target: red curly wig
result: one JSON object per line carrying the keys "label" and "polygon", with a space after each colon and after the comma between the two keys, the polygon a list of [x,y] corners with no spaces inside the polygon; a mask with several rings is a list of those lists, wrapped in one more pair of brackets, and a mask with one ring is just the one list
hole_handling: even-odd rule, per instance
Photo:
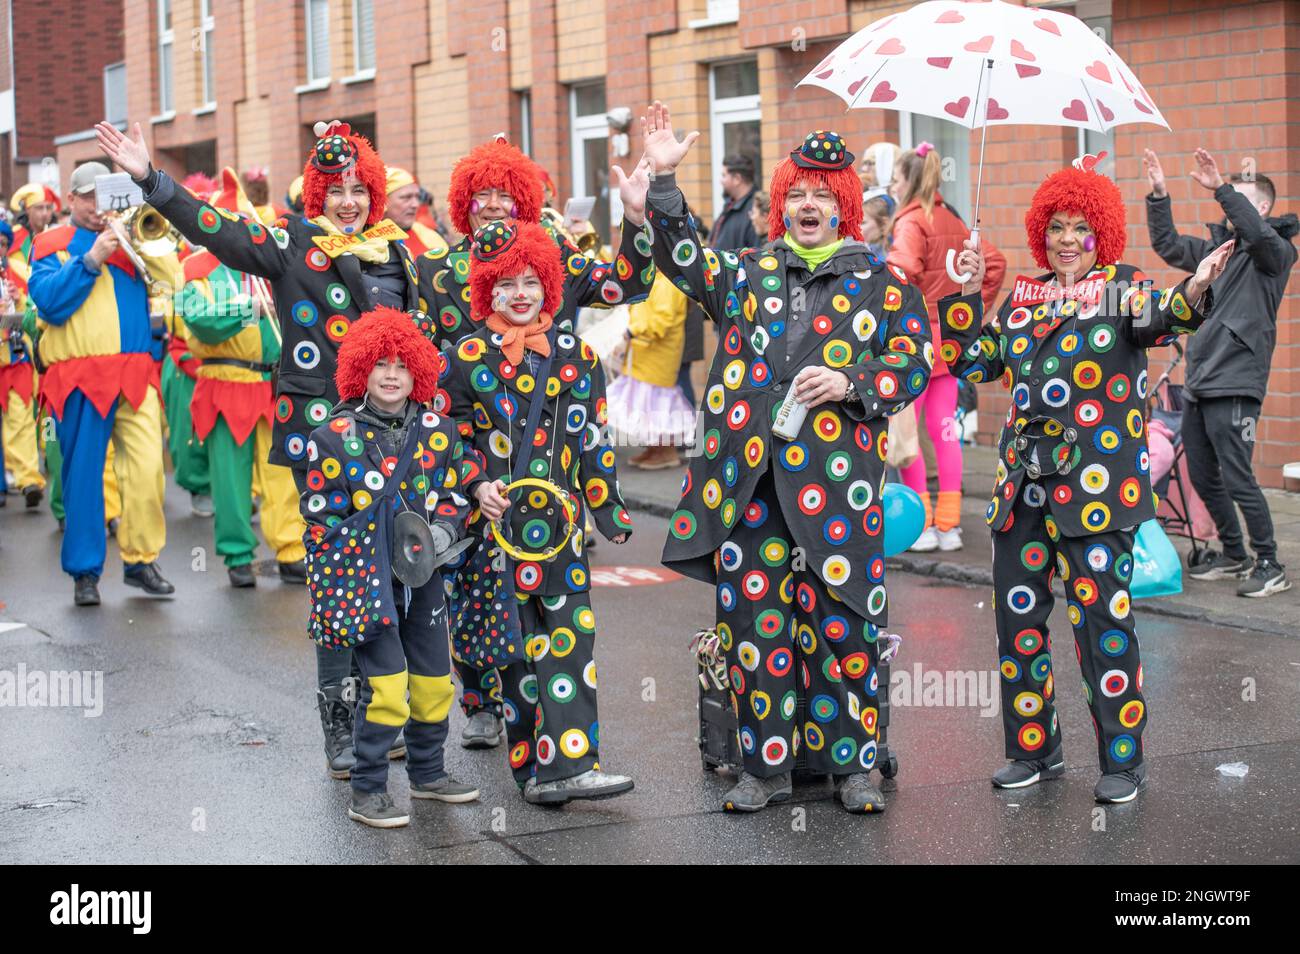
{"label": "red curly wig", "polygon": [[1068,167],[1049,175],[1037,190],[1025,218],[1028,245],[1038,266],[1045,269],[1049,268],[1046,247],[1046,230],[1054,214],[1058,212],[1083,215],[1096,237],[1097,267],[1118,264],[1126,246],[1126,212],[1121,192],[1111,179],[1099,173]]}
{"label": "red curly wig", "polygon": [[481,260],[475,255],[471,254],[469,278],[472,316],[475,321],[483,322],[493,313],[492,290],[497,280],[520,274],[531,265],[541,282],[544,293],[542,311],[554,316],[562,304],[564,271],[561,255],[554,241],[544,228],[536,223],[511,220],[509,223],[516,233],[511,245],[488,260]]}
{"label": "red curly wig", "polygon": [[448,195],[449,213],[454,227],[465,236],[472,233],[469,217],[469,209],[472,197],[477,191],[494,188],[507,192],[515,202],[511,217],[529,223],[538,223],[543,202],[542,176],[536,163],[515,146],[500,138],[478,146],[456,163],[452,170]]}
{"label": "red curly wig", "polygon": [[409,314],[386,306],[380,306],[361,315],[345,334],[338,353],[335,380],[341,400],[353,400],[366,395],[369,376],[379,361],[392,356],[399,357],[413,376],[414,382],[411,398],[420,403],[431,401],[438,389],[439,357],[436,348],[418,329]]}
{"label": "red curly wig", "polygon": [[770,183],[769,240],[779,239],[787,231],[784,221],[785,200],[790,189],[800,180],[806,180],[818,187],[824,186],[833,193],[839,206],[840,220],[837,232],[841,238],[850,237],[863,242],[862,224],[863,214],[862,185],[857,173],[852,167],[831,171],[825,171],[800,167],[787,157],[779,162],[773,172]]}
{"label": "red curly wig", "polygon": [[[382,219],[387,206],[386,166],[365,136],[349,131],[345,137],[357,148],[357,159],[353,173],[366,186],[370,199],[369,212],[365,223],[367,227],[374,224]],[[330,185],[341,182],[343,173],[325,173],[316,168],[312,161],[314,148],[304,166],[302,180],[302,198],[304,214],[308,219],[314,219],[323,213],[326,194]]]}

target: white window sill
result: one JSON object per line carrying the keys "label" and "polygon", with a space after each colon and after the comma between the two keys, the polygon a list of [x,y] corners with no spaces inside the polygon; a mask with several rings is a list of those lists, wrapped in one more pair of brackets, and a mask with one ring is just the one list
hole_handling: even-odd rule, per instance
{"label": "white window sill", "polygon": [[375,69],[364,70],[343,78],[339,81],[343,85],[350,85],[363,82],[372,81],[375,77]]}
{"label": "white window sill", "polygon": [[150,123],[154,125],[166,123],[173,121],[176,115],[175,111],[168,111],[150,118]]}
{"label": "white window sill", "polygon": [[193,116],[201,116],[215,113],[217,106],[216,102],[212,102],[200,107],[196,108],[191,111]]}
{"label": "white window sill", "polygon": [[738,15],[731,16],[723,16],[715,18],[705,18],[692,20],[688,22],[689,29],[703,29],[718,26],[738,23]]}
{"label": "white window sill", "polygon": [[331,84],[331,79],[326,78],[299,85],[294,88],[294,93],[299,95],[323,90],[328,88]]}

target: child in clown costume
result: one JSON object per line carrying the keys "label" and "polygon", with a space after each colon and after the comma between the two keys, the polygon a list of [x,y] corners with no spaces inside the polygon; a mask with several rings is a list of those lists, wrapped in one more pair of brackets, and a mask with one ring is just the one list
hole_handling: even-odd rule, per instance
{"label": "child in clown costume", "polygon": [[[256,485],[262,500],[260,526],[275,554],[282,581],[294,584],[305,583],[303,527],[298,511],[298,494],[290,469],[268,462],[274,406],[271,377],[280,357],[280,331],[272,315],[264,313],[262,298],[251,277],[225,266],[209,251],[197,249],[183,261],[185,283],[177,303],[198,371],[189,409],[195,437],[206,456],[212,491],[216,548],[225,563],[232,587],[256,586],[252,564],[257,542],[251,523],[251,493]],[[222,187],[210,200],[215,207],[254,217],[254,208],[242,192],[232,168],[222,171]]]}
{"label": "child in clown costume", "polygon": [[[501,137],[475,147],[453,167],[448,194],[448,209],[454,226],[465,236],[455,247],[431,251],[416,259],[420,280],[421,306],[433,323],[433,338],[444,351],[452,350],[458,341],[480,328],[483,318],[474,316],[470,290],[471,238],[483,224],[507,219],[538,224],[543,206],[545,173],[531,158]],[[619,252],[613,263],[587,258],[575,245],[560,235],[553,236],[555,254],[562,267],[562,296],[569,308],[553,319],[572,332],[571,319],[581,307],[601,307],[644,301],[650,293],[655,274],[648,237],[640,210],[626,210]],[[460,660],[454,662],[463,687],[461,705],[468,718],[461,744],[468,748],[496,747],[501,737],[499,679],[495,669],[478,669]]]}
{"label": "child in clown costume", "polygon": [[[426,407],[438,390],[439,354],[403,312],[381,307],[360,317],[339,350],[336,379],[340,400],[329,421],[313,431],[308,444],[307,490],[301,500],[313,581],[333,606],[337,591],[319,582],[330,561],[322,546],[328,530],[382,498],[379,519],[390,519],[395,512],[414,513],[427,523],[434,555],[442,554],[462,536],[470,502],[462,493],[462,478],[481,475],[466,457],[453,420]],[[387,790],[388,755],[404,726],[411,797],[459,804],[479,798],[477,789],[450,776],[444,768],[444,746],[454,691],[450,675],[447,615],[442,577],[436,570],[422,586],[406,587],[394,576],[391,583],[395,619],[357,645],[352,653],[362,676],[355,725],[350,818],[371,827],[392,828],[408,824],[408,812],[396,807]],[[395,459],[407,446],[413,430],[416,434],[412,461],[404,466]],[[392,480],[401,480],[397,488],[386,493]]]}
{"label": "child in clown costume", "polygon": [[[503,221],[486,224],[475,237],[470,277],[472,310],[481,328],[449,351],[445,387],[463,439],[471,442],[485,474],[468,484],[484,518],[508,521],[512,539],[543,550],[561,535],[566,519],[550,497],[539,505],[530,493],[512,503],[504,492],[521,453],[530,455],[526,474],[554,482],[577,505],[576,530],[559,554],[547,562],[507,559],[506,573],[513,573],[527,658],[499,669],[511,769],[528,803],[560,805],[570,800],[611,797],[632,790],[633,779],[600,771],[594,648],[595,622],[590,603],[589,567],[582,530],[584,498],[600,531],[615,543],[626,542],[632,527],[619,495],[613,453],[602,433],[606,412],[604,375],[594,351],[563,328],[560,320],[572,307],[562,299],[563,271],[552,240],[539,224]],[[526,434],[528,411],[538,388],[545,388],[536,434]],[[533,382],[549,355],[552,363],[546,382]]]}
{"label": "child in clown costume", "polygon": [[984,325],[980,288],[985,269],[984,256],[967,241],[956,269],[968,276],[961,292],[939,299],[940,355],[954,373],[972,383],[998,380],[1011,391],[1011,405],[999,439],[999,461],[987,520],[993,531],[993,579],[1007,764],[992,775],[994,787],[1021,788],[1064,775],[1064,761],[1048,629],[1055,575],[1064,584],[1086,698],[1091,711],[1102,775],[1093,792],[1098,803],[1125,803],[1135,798],[1148,779],[1141,736],[1146,723],[1142,667],[1129,594],[1136,527],[1155,515],[1146,433],[1147,349],[1195,332],[1214,307],[1210,284],[1223,271],[1233,243],[1222,245],[1201,263],[1195,275],[1172,288],[1152,293],[1144,273],[1119,261],[1125,246],[1125,206],[1117,185],[1092,169],[1096,160],[1086,156],[1075,165],[1052,174],[1038,187],[1025,220],[1029,249],[1044,275],[1018,278],[995,318]]}
{"label": "child in clown costume", "polygon": [[[334,372],[338,348],[353,320],[380,304],[410,313],[419,322],[416,267],[402,241],[406,234],[386,217],[386,167],[367,139],[338,122],[315,124],[316,140],[304,165],[302,190],[303,214],[286,217],[283,226],[266,226],[196,199],[163,172],[153,169],[143,135],[137,124],[130,137],[105,122],[95,126],[100,148],[141,185],[146,201],[171,221],[190,242],[202,246],[228,267],[268,280],[283,336],[269,462],[291,468],[300,491],[305,489],[306,443],[312,429],[327,420],[337,398]],[[352,763],[352,701],[344,682],[352,673],[348,652],[317,648],[317,695],[329,773],[347,779]]]}

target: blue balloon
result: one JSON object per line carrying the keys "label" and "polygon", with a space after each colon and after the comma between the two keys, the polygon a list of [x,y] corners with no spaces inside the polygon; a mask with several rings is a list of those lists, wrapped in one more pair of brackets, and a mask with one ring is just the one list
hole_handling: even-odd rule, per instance
{"label": "blue balloon", "polygon": [[883,494],[884,552],[886,556],[893,556],[909,549],[923,532],[925,524],[925,511],[920,497],[915,491],[902,483],[885,483]]}

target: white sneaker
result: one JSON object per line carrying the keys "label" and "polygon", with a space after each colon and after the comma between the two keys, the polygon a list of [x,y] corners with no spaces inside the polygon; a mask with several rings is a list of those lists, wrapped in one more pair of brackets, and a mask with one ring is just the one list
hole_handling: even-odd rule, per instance
{"label": "white sneaker", "polygon": [[960,527],[954,527],[948,530],[941,530],[937,531],[937,543],[939,550],[947,552],[954,551],[962,549],[963,545]]}
{"label": "white sneaker", "polygon": [[932,526],[926,528],[910,548],[912,552],[931,552],[938,548],[940,544],[938,534],[935,528]]}

